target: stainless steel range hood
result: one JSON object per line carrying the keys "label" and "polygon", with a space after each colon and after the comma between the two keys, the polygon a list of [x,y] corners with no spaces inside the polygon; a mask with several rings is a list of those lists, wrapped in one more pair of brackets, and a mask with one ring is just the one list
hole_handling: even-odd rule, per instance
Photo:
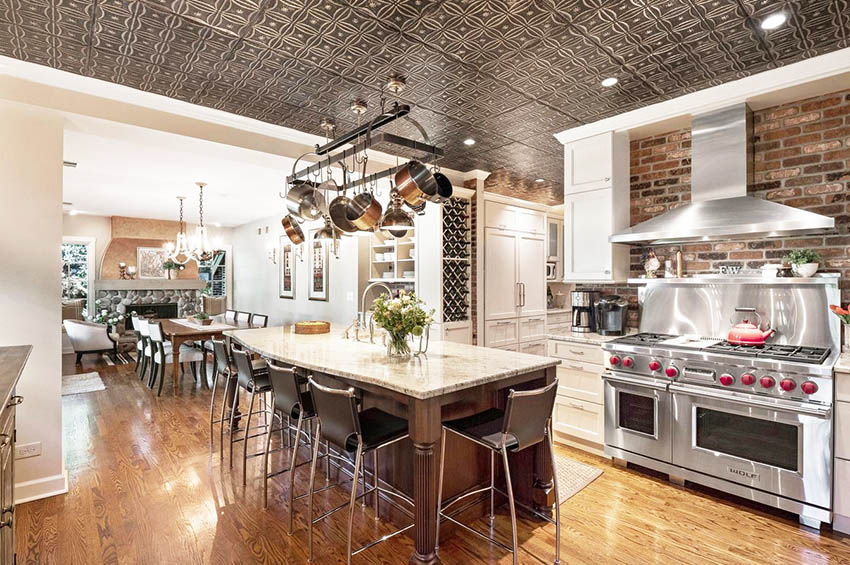
{"label": "stainless steel range hood", "polygon": [[796,234],[821,232],[834,227],[833,218],[754,197],[747,196],[747,187],[752,181],[753,153],[751,112],[745,103],[693,117],[692,124],[692,202],[610,236],[608,241],[616,243],[669,243],[783,236]]}

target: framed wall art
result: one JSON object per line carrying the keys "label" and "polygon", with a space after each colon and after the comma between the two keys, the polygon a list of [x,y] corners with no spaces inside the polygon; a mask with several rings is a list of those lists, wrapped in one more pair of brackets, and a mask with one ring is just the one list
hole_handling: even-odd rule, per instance
{"label": "framed wall art", "polygon": [[168,252],[166,249],[153,247],[137,247],[137,257],[138,279],[166,279],[168,274],[163,266],[167,260]]}
{"label": "framed wall art", "polygon": [[329,263],[328,246],[326,241],[314,239],[318,229],[310,232],[308,252],[309,252],[308,261],[309,279],[308,300],[327,301],[329,285],[328,272]]}
{"label": "framed wall art", "polygon": [[295,299],[295,267],[296,263],[295,256],[295,246],[287,236],[280,236],[280,252],[279,293],[280,298]]}

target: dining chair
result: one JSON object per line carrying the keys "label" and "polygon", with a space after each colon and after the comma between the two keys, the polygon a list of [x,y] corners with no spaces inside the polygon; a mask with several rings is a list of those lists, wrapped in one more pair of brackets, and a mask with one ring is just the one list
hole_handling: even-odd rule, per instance
{"label": "dining chair", "polygon": [[146,373],[148,373],[148,379],[150,382],[153,378],[153,361],[152,357],[153,349],[150,337],[150,332],[149,327],[150,321],[145,318],[138,318],[139,330],[143,341],[142,360],[142,366],[139,375],[140,380],[144,379]]}
{"label": "dining chair", "polygon": [[[398,498],[413,507],[413,500],[403,494],[380,488],[377,460],[378,450],[408,437],[408,421],[373,407],[359,412],[354,388],[342,389],[331,388],[319,384],[309,377],[309,387],[317,416],[317,425],[313,443],[313,452],[308,495],[309,549],[309,562],[313,562],[313,531],[316,523],[342,509],[348,508],[347,544],[346,553],[348,565],[350,565],[352,556],[411,528],[413,524],[368,543],[352,551],[352,531],[356,500],[373,492],[376,513],[379,493]],[[319,458],[319,446],[323,437],[348,454],[354,454],[354,471],[352,476],[350,500],[313,519],[313,500],[317,462]],[[365,472],[362,468],[363,457],[370,452],[373,456],[373,486],[369,489],[365,489]],[[358,477],[362,471],[364,478],[364,490],[357,496]]]}
{"label": "dining chair", "polygon": [[268,321],[268,315],[259,314],[251,314],[250,323],[251,327],[256,328],[263,328],[267,327]]}
{"label": "dining chair", "polygon": [[[517,540],[516,507],[511,480],[508,455],[519,452],[545,441],[550,454],[553,476],[553,488],[555,496],[554,521],[556,529],[554,565],[560,564],[560,514],[556,463],[552,440],[552,413],[557,392],[558,379],[552,383],[536,390],[520,391],[510,390],[504,412],[496,407],[462,418],[444,422],[442,430],[439,480],[438,487],[438,516],[436,530],[436,546],[439,550],[440,521],[445,519],[511,552],[516,565],[518,545]],[[442,494],[447,431],[453,433],[489,450],[490,454],[490,486],[456,496],[443,507]],[[490,513],[491,533],[494,520],[494,493],[498,492],[508,498],[512,533],[512,546],[508,547],[490,536],[460,522],[446,512],[450,506],[471,495],[477,495],[484,491],[490,491]],[[495,487],[494,461],[496,453],[501,454],[506,485],[506,493]],[[527,510],[551,523],[552,519],[531,509]]]}
{"label": "dining chair", "polygon": [[[233,396],[231,402],[231,406],[235,407],[240,389],[251,394],[245,427],[240,437],[236,437],[236,431],[234,425],[236,409],[231,410],[230,431],[230,464],[232,468],[233,452],[233,443],[243,442],[243,485],[247,484],[247,458],[263,455],[263,450],[248,455],[248,440],[265,435],[261,433],[251,435],[251,430],[262,429],[266,430],[271,425],[267,418],[274,417],[264,404],[265,395],[272,390],[269,380],[268,364],[261,360],[253,360],[248,352],[235,349],[231,349],[231,354],[236,370],[237,386],[233,387]],[[251,420],[254,415],[263,415],[264,424],[251,428]],[[258,396],[263,405],[255,411],[254,406]],[[263,365],[258,365],[256,361],[261,361]]]}
{"label": "dining chair", "polygon": [[136,345],[136,356],[134,368],[134,372],[139,372],[139,369],[142,368],[141,372],[144,373],[144,366],[143,362],[144,358],[144,354],[145,340],[142,335],[140,329],[141,320],[137,316],[133,315],[131,318],[132,327],[137,340]]}
{"label": "dining chair", "polygon": [[225,311],[224,318],[224,322],[228,324],[235,324],[236,320],[237,312],[234,310],[229,309]]}
{"label": "dining chair", "polygon": [[[152,379],[148,382],[151,389],[154,384],[158,372],[159,382],[157,396],[161,395],[165,373],[165,366],[173,361],[173,352],[171,342],[165,340],[160,322],[149,322],[148,327],[153,348],[151,352],[153,362]],[[181,360],[181,371],[183,362],[189,362],[196,380],[199,378],[198,365],[206,358],[202,351],[184,342],[179,349],[179,356]],[[177,379],[179,375],[173,374],[173,379]]]}
{"label": "dining chair", "polygon": [[236,325],[242,326],[246,326],[246,327],[250,325],[251,317],[251,313],[241,311],[237,311],[234,321]]}

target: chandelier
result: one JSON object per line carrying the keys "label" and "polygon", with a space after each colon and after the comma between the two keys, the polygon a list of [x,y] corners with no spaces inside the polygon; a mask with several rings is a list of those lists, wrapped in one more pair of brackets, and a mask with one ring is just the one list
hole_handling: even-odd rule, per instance
{"label": "chandelier", "polygon": [[193,259],[185,231],[185,225],[183,217],[183,206],[184,196],[178,196],[179,204],[179,231],[176,237],[176,242],[168,242],[165,247],[169,254],[168,259],[183,266]]}

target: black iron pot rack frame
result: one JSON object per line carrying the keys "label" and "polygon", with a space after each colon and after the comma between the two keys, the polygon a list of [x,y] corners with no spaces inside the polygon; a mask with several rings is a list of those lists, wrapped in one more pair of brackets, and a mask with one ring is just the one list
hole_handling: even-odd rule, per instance
{"label": "black iron pot rack frame", "polygon": [[[419,160],[425,163],[431,163],[445,154],[442,149],[431,144],[430,139],[423,127],[415,120],[409,116],[410,105],[394,105],[393,110],[379,115],[372,120],[334,139],[322,146],[316,146],[315,153],[320,156],[329,155],[325,158],[288,176],[286,180],[289,185],[299,178],[308,177],[324,168],[353,157],[377,144],[387,143],[425,154]],[[386,132],[372,133],[377,129],[402,117],[416,127],[424,138],[424,142],[414,140]],[[367,176],[362,182],[371,183],[394,174],[406,165],[402,164]],[[353,146],[333,155],[327,154],[365,135],[363,140]]]}

